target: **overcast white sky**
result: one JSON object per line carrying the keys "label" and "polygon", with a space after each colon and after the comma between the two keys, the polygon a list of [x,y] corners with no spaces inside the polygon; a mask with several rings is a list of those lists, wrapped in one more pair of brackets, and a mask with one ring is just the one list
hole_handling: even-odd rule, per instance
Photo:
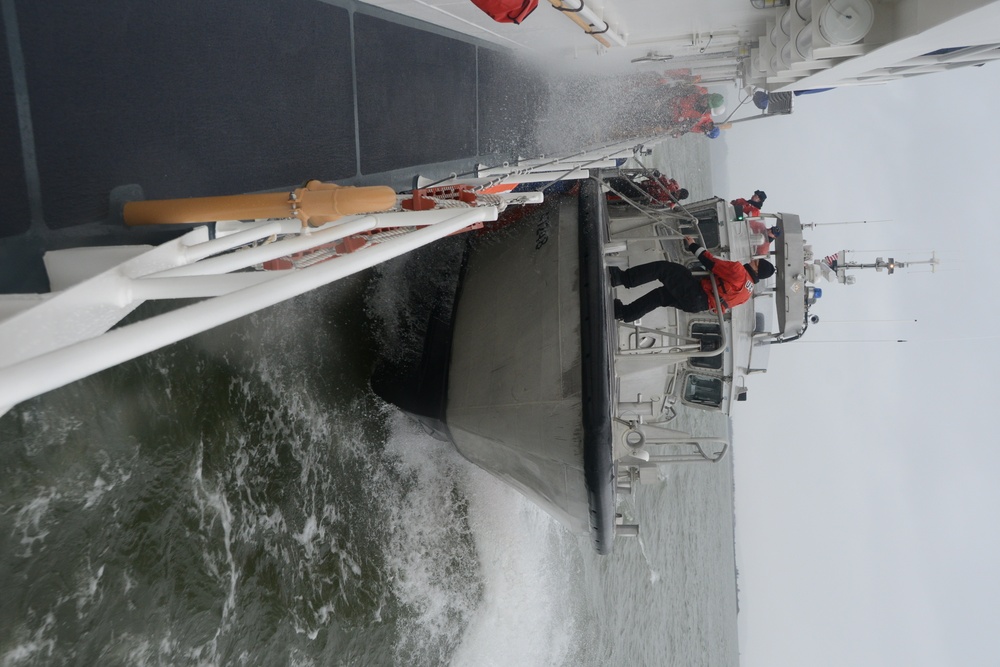
{"label": "overcast white sky", "polygon": [[812,311],[823,319],[802,340],[773,350],[768,374],[751,378],[749,399],[734,419],[738,564],[741,590],[740,638],[743,667],[882,665],[972,666],[1000,664],[1000,326],[1000,128],[1000,62],[871,87],[844,89],[796,98],[793,114],[735,125],[712,149],[717,191],[726,196],[748,196],[758,187],[768,193],[765,211],[799,212],[804,222],[892,220],[864,225],[820,227],[805,234],[819,257],[844,249],[859,251],[854,258],[924,259],[934,249],[943,262],[934,275],[924,268],[864,275],[852,286],[823,284],[825,295]]}

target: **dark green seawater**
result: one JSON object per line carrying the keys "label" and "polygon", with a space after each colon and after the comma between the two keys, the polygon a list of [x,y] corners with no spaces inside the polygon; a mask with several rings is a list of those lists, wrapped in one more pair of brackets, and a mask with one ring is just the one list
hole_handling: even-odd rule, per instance
{"label": "dark green seawater", "polygon": [[396,591],[401,566],[394,551],[401,515],[419,479],[386,447],[391,413],[367,388],[376,337],[367,313],[368,277],[359,277],[263,312],[20,405],[0,420],[2,483],[0,487],[0,591],[0,653],[2,664],[289,664],[390,664],[397,661],[428,664],[447,657],[461,635],[464,615],[475,606],[481,590],[463,502],[453,502],[456,490],[440,478],[441,531],[419,547],[436,550],[432,574],[449,595],[442,615],[452,622],[448,631],[424,633],[412,627],[422,601],[402,598]]}

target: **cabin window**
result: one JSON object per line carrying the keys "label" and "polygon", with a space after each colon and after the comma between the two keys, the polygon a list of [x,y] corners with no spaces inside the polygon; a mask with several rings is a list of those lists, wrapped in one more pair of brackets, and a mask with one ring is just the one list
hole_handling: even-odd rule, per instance
{"label": "cabin window", "polygon": [[[697,209],[693,210],[693,214],[697,219],[697,224],[704,241],[704,247],[710,250],[717,249],[721,246],[721,223],[715,207]],[[664,236],[671,236],[676,234],[675,230],[664,225],[657,225],[657,234]],[[703,269],[699,261],[698,266]]]}
{"label": "cabin window", "polygon": [[722,403],[723,393],[723,383],[721,379],[690,374],[687,378],[684,393],[684,400],[691,403],[714,407],[720,407]]}
{"label": "cabin window", "polygon": [[[722,337],[718,323],[710,322],[694,322],[691,328],[691,336],[699,340],[702,351],[716,351],[722,344]],[[723,366],[723,355],[704,357],[691,357],[689,361],[690,365],[697,368],[720,370]]]}
{"label": "cabin window", "polygon": [[716,211],[713,207],[712,209],[697,211],[695,214],[698,219],[698,227],[703,237],[706,248],[717,248],[721,245],[720,222]]}

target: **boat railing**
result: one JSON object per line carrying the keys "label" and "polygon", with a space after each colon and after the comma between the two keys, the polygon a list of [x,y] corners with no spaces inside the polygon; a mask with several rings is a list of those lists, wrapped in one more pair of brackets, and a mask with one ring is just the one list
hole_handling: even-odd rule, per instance
{"label": "boat railing", "polygon": [[[715,464],[723,460],[728,452],[730,445],[729,439],[722,437],[696,437],[687,433],[650,424],[645,424],[630,432],[633,436],[633,455],[620,460],[616,479],[619,492],[632,492],[637,484],[655,484],[663,481],[660,468],[662,465],[685,464]],[[646,447],[658,449],[659,453],[651,453]]]}
{"label": "boat railing", "polygon": [[731,443],[727,437],[709,436],[694,436],[687,432],[667,427],[663,423],[645,422],[640,419],[627,423],[628,429],[622,437],[630,453],[618,459],[618,471],[616,477],[617,491],[622,492],[632,492],[637,484],[661,483],[664,478],[660,467],[664,465],[701,463],[715,464],[723,460],[728,452]]}
{"label": "boat railing", "polygon": [[[692,222],[688,214],[682,211],[678,212],[670,210],[646,207],[631,201],[627,201],[632,208],[641,215],[630,217],[618,217],[611,220],[610,236],[613,240],[624,241],[642,241],[665,242],[682,240],[684,234],[678,230],[666,227],[671,222]],[[662,225],[669,231],[648,236],[624,236],[625,233],[632,232],[641,228],[655,225]]]}
{"label": "boat railing", "polygon": [[[0,415],[17,403],[335,281],[498,216],[496,206],[384,213],[346,217],[314,229],[304,228],[298,219],[243,223],[243,231],[210,240],[207,226],[199,226],[177,239],[145,251],[92,276],[77,276],[81,279],[52,295],[39,295],[31,304],[0,322]],[[414,229],[333,259],[304,268],[269,271],[245,271],[272,259],[315,248],[373,230],[401,227]],[[111,330],[114,325],[146,300],[203,298],[202,301]],[[60,251],[71,275],[74,263],[84,264],[101,247]],[[267,243],[285,233],[289,236]]]}
{"label": "boat railing", "polygon": [[[628,346],[622,352],[645,352],[651,349],[661,349],[665,347],[674,347],[665,345],[645,344],[645,340],[650,340],[652,336],[658,336],[679,341],[680,345],[691,344],[695,344],[699,341],[695,338],[670,331],[665,328],[653,328],[634,323],[622,323],[621,326],[630,330]],[[643,334],[649,334],[649,336],[643,336]],[[632,340],[636,341],[633,346]]]}
{"label": "boat railing", "polygon": [[[532,175],[530,182],[542,182],[537,176],[544,175],[551,181],[572,180],[586,177],[617,165],[620,160],[636,155],[647,147],[663,141],[667,138],[662,135],[652,135],[644,137],[613,141],[589,147],[573,153],[555,156],[542,155],[536,158],[520,159],[513,162],[504,162],[492,167],[478,165],[474,173],[475,178],[485,181],[476,185],[477,189],[484,189],[503,183],[528,182],[523,176]],[[468,182],[467,176],[473,176],[473,174],[458,175],[452,174],[450,178],[428,184],[432,186],[454,182]]]}
{"label": "boat railing", "polygon": [[[708,350],[702,349],[702,340],[698,337],[684,335],[670,331],[665,328],[653,328],[632,324],[620,324],[621,327],[632,330],[628,338],[627,346],[616,351],[616,358],[636,357],[640,356],[675,357],[679,362],[690,358],[718,356],[723,353],[728,342],[728,335],[720,314],[720,332],[722,336],[722,342],[716,349]],[[642,345],[643,338],[638,338],[641,334],[647,334],[648,338],[659,336],[676,342],[656,344],[655,337],[653,343],[646,346]],[[638,342],[634,347],[630,341],[637,338]]]}
{"label": "boat railing", "polygon": [[[721,339],[715,349],[704,350],[700,338],[680,333],[680,322],[675,310],[671,310],[673,319],[667,326],[660,328],[645,327],[636,323],[618,325],[631,330],[624,348],[620,345],[615,354],[615,369],[619,376],[626,376],[651,369],[680,364],[694,358],[705,358],[723,355],[729,348],[730,336],[721,308],[715,312]],[[627,252],[629,242],[653,241],[663,249],[663,241],[679,241],[688,235],[696,235],[704,246],[705,240],[699,227],[695,225],[691,234],[684,234],[678,229],[674,229],[660,220],[655,220],[668,232],[647,237],[628,236],[617,240],[623,241]],[[697,272],[709,276],[715,301],[721,303],[716,278],[708,272]],[[692,220],[697,221],[696,215],[688,214]],[[646,340],[651,341],[648,345],[644,344]]]}
{"label": "boat railing", "polygon": [[[661,203],[655,200],[652,195],[641,191],[633,182],[634,187],[643,194],[644,201],[640,201],[615,187],[610,183],[604,182],[609,191],[619,198],[621,202],[627,205],[650,218],[656,218],[660,216],[667,217],[674,217],[671,210]],[[621,173],[625,170],[618,170]]]}
{"label": "boat railing", "polygon": [[[695,463],[716,463],[722,460],[728,451],[729,443],[725,438],[699,438],[676,442],[658,442],[647,439],[647,445],[665,445],[679,449],[677,451],[660,454],[651,454],[647,461],[652,464]],[[709,445],[720,445],[713,451],[709,451],[705,448]],[[683,451],[684,447],[688,451]]]}

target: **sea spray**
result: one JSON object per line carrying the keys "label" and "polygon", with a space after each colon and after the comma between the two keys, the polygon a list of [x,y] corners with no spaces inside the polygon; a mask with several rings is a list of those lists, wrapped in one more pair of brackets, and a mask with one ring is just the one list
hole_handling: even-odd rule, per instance
{"label": "sea spray", "polygon": [[587,541],[571,534],[554,519],[515,491],[481,470],[470,467],[468,492],[470,522],[480,558],[484,589],[482,603],[475,611],[452,662],[455,667],[501,666],[511,664],[530,666],[576,664],[585,629],[577,612],[580,607],[579,585],[575,580],[581,544]]}

